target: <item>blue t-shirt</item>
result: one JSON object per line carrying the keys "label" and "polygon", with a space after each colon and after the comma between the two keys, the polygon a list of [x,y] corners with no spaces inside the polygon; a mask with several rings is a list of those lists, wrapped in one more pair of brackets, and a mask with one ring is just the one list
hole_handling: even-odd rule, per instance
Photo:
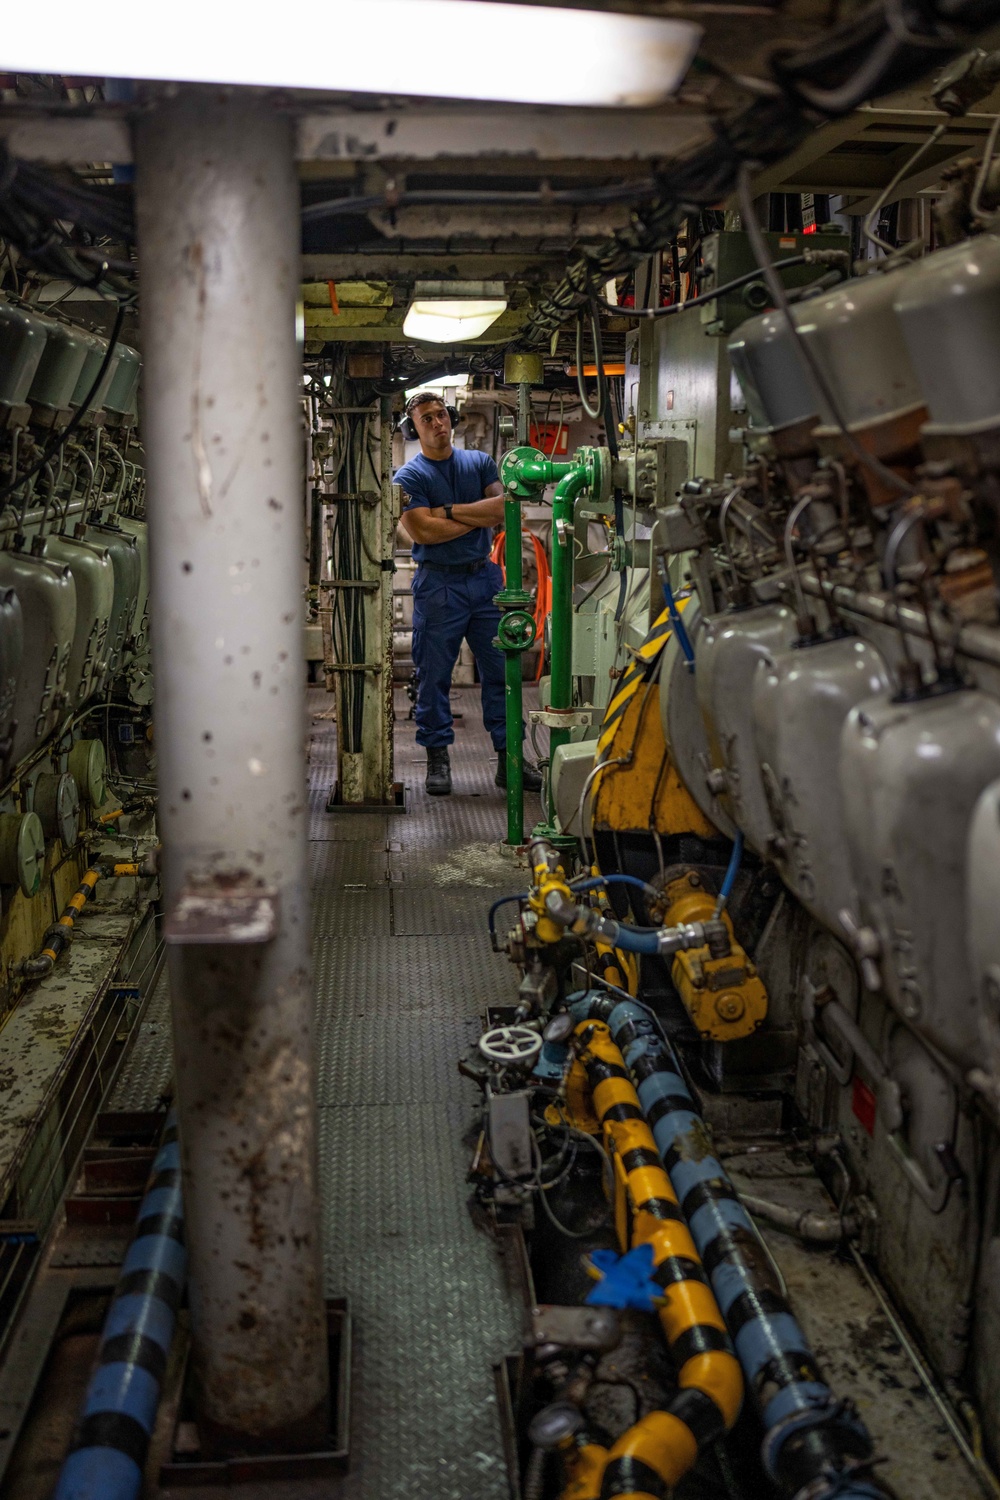
{"label": "blue t-shirt", "polygon": [[[405,509],[474,503],[483,498],[487,487],[500,481],[497,466],[491,456],[478,450],[454,449],[450,458],[433,461],[420,452],[395,473],[395,482],[400,485],[406,498]],[[431,562],[451,565],[473,562],[488,558],[492,543],[492,528],[478,527],[468,529],[468,533],[438,544],[413,543],[412,556],[418,563]]]}

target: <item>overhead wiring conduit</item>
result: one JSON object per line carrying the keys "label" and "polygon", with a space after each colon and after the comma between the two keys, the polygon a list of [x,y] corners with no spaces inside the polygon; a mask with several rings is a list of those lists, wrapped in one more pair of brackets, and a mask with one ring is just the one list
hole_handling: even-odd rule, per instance
{"label": "overhead wiring conduit", "polygon": [[760,95],[748,105],[715,123],[713,139],[687,157],[671,163],[669,173],[662,174],[658,199],[633,213],[631,222],[599,246],[589,247],[570,264],[561,284],[535,308],[530,321],[517,337],[519,347],[543,348],[608,279],[634,268],[669,242],[684,218],[700,207],[714,205],[733,192],[741,163],[750,162],[761,168],[786,156],[816,125],[816,116],[834,117],[848,113],[865,100],[893,92],[927,72],[929,53],[943,62],[966,49],[976,32],[996,18],[993,0],[937,0],[922,7],[920,21],[910,23],[902,16],[899,0],[877,0],[859,16],[832,29],[819,42],[793,51],[773,64],[773,78],[760,80]]}

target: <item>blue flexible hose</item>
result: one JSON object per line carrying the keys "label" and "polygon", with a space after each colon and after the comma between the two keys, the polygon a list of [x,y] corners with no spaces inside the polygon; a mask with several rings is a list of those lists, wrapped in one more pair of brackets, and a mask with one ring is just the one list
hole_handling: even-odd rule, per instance
{"label": "blue flexible hose", "polygon": [[744,845],[744,838],[741,831],[737,831],[726,872],[722,883],[716,908],[716,913],[720,913],[727,903],[735,882],[741,863]]}
{"label": "blue flexible hose", "polygon": [[655,956],[659,950],[659,934],[657,929],[644,930],[630,927],[624,924],[617,924],[617,932],[615,936],[607,939],[615,947],[625,952]]}
{"label": "blue flexible hose", "polygon": [[649,898],[655,899],[661,894],[645,882],[636,877],[618,873],[607,875],[585,877],[570,883],[569,887],[573,892],[590,889],[600,885],[624,885],[640,891]]}
{"label": "blue flexible hose", "polygon": [[490,906],[488,920],[491,939],[495,938],[495,919],[496,913],[503,905],[517,901],[528,900],[529,892],[517,893],[500,898]]}
{"label": "blue flexible hose", "polygon": [[662,570],[662,589],[668,614],[675,631],[681,649],[689,668],[693,672],[695,668],[695,654],[672,592],[667,569],[664,563]]}

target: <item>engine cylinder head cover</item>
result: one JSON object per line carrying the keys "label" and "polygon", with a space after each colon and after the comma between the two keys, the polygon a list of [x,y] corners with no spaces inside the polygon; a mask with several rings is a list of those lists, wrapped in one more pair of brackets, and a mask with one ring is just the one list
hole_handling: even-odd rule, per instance
{"label": "engine cylinder head cover", "polygon": [[1000,775],[1000,703],[977,689],[961,691],[900,703],[887,694],[857,705],[842,734],[840,780],[858,902],[857,918],[877,936],[881,981],[894,1008],[949,1057],[971,1068],[983,1059],[967,944],[967,916],[971,894],[966,885],[968,839],[979,795]]}
{"label": "engine cylinder head cover", "polygon": [[45,557],[69,568],[75,583],[77,603],[77,621],[67,671],[66,690],[70,707],[78,708],[95,692],[104,688],[107,670],[107,639],[114,598],[115,577],[110,555],[106,549],[74,537],[51,534],[45,540]]}
{"label": "engine cylinder head cover", "polygon": [[45,318],[43,322],[47,333],[46,343],[27,397],[34,406],[45,413],[51,414],[69,409],[88,354],[88,342],[81,330],[67,326],[53,318]]}
{"label": "engine cylinder head cover", "polygon": [[696,690],[708,738],[712,767],[722,773],[725,789],[718,795],[756,853],[766,856],[776,830],[764,787],[755,741],[752,687],[754,674],[761,662],[769,659],[770,653],[790,647],[798,634],[794,613],[784,606],[768,605],[759,608],[706,617],[698,649]]}
{"label": "engine cylinder head cover", "polygon": [[[665,645],[659,688],[661,723],[666,744],[673,764],[682,782],[703,816],[728,838],[735,838],[737,830],[719,796],[715,782],[707,773],[713,763],[705,723],[699,705],[695,674],[690,671],[675,630]],[[702,620],[699,606],[693,602],[684,610],[683,621],[697,658],[700,654]]]}
{"label": "engine cylinder head cover", "polygon": [[141,358],[138,352],[129,346],[123,344],[119,350],[120,356],[114,375],[108,387],[104,404],[109,414],[119,419],[128,415],[133,411],[141,370]]}
{"label": "engine cylinder head cover", "polygon": [[746,400],[752,430],[770,433],[815,420],[820,414],[820,398],[793,331],[782,311],[771,311],[742,323],[729,342],[728,349],[732,365]]}
{"label": "engine cylinder head cover", "polygon": [[[86,354],[82,368],[72,395],[70,404],[74,409],[80,406],[91,391],[107,351],[107,341],[96,335],[85,334]],[[121,357],[120,346],[116,346],[100,384],[96,391],[88,409],[91,413],[102,410]]]}
{"label": "engine cylinder head cover", "polygon": [[56,726],[65,705],[68,665],[75,635],[77,607],[75,582],[69,568],[23,551],[0,551],[0,587],[13,589],[19,599],[23,624],[23,653],[11,715],[15,723],[9,762],[14,765],[49,735]]}
{"label": "engine cylinder head cover", "polygon": [[926,258],[895,285],[894,306],[930,415],[925,433],[971,434],[1000,425],[1000,349],[996,338],[1000,317],[1000,234],[987,234],[940,251]]}
{"label": "engine cylinder head cover", "polygon": [[758,667],[753,682],[753,703],[761,773],[777,835],[769,851],[787,883],[811,913],[830,930],[839,931],[839,913],[850,902],[852,890],[849,852],[845,836],[839,773],[840,733],[851,710],[859,702],[889,688],[889,677],[881,656],[871,645],[853,636],[775,652]]}
{"label": "engine cylinder head cover", "polygon": [[970,828],[966,866],[966,882],[969,895],[967,922],[969,954],[978,1005],[980,1035],[983,1043],[985,1064],[995,1069],[1000,1056],[1000,925],[995,918],[1000,905],[1000,779],[984,790],[977,802]]}
{"label": "engine cylinder head cover", "polygon": [[[837,400],[840,415],[852,432],[897,423],[912,415],[921,422],[924,416],[924,397],[893,305],[914,268],[891,273],[852,279],[831,292],[796,306],[793,316],[797,328],[823,372]],[[821,429],[839,433],[838,420],[821,393]],[[905,441],[915,441],[916,430],[907,429]],[[886,451],[892,451],[894,440],[890,433]]]}
{"label": "engine cylinder head cover", "polygon": [[43,320],[0,297],[0,405],[17,407],[26,403],[30,388],[46,345],[46,326]]}

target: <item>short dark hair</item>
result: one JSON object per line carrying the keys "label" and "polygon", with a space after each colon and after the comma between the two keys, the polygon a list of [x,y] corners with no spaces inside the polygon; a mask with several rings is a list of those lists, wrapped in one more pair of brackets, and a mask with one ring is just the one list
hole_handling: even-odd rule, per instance
{"label": "short dark hair", "polygon": [[446,403],[438,393],[428,390],[415,392],[407,401],[405,408],[405,415],[409,417],[418,406],[432,402],[439,404],[446,408]]}

